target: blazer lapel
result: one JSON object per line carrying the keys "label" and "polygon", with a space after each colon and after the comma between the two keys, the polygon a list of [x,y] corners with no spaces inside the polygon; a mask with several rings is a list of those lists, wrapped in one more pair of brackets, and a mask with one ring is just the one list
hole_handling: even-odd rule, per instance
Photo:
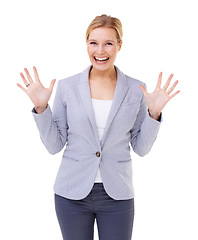
{"label": "blazer lapel", "polygon": [[125,76],[116,66],[117,76],[117,82],[114,94],[114,96],[111,108],[108,116],[106,125],[104,133],[101,141],[101,145],[105,144],[104,143],[105,138],[108,132],[109,128],[119,109],[124,99],[129,87],[128,88],[128,84]]}
{"label": "blazer lapel", "polygon": [[100,142],[98,133],[97,132],[97,128],[95,118],[95,116],[92,104],[90,88],[89,83],[89,73],[91,66],[89,67],[81,73],[78,85],[79,92],[82,100],[83,105],[91,123],[93,130],[98,142]]}
{"label": "blazer lapel", "polygon": [[98,135],[96,123],[95,119],[95,115],[93,109],[91,97],[91,95],[89,83],[89,73],[91,66],[81,73],[81,74],[78,85],[79,92],[82,100],[83,105],[91,123],[95,135],[98,141],[101,145],[103,145],[106,135],[111,124],[115,116],[118,111],[125,96],[128,90],[128,86],[126,78],[124,74],[116,67],[117,75],[117,81],[113,100],[111,108],[108,117],[104,133],[101,142]]}

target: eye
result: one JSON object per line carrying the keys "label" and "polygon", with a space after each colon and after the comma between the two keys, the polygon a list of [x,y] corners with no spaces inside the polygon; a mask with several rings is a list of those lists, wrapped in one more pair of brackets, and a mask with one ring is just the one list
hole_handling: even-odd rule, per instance
{"label": "eye", "polygon": [[97,43],[93,41],[90,42],[91,45],[95,45]]}
{"label": "eye", "polygon": [[110,42],[107,42],[106,45],[114,45]]}

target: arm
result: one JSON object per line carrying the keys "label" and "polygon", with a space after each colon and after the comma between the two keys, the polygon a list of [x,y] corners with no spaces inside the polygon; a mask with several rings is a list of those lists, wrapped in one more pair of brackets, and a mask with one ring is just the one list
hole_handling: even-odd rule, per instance
{"label": "arm", "polygon": [[136,120],[134,125],[132,129],[131,130],[131,137],[130,142],[133,149],[135,153],[142,157],[146,155],[150,151],[157,136],[161,123],[160,121],[157,121],[150,117],[148,110],[148,109],[144,96],[142,96],[142,99],[139,112],[138,112]]}
{"label": "arm", "polygon": [[49,153],[54,154],[55,154],[62,150],[65,145],[67,141],[67,128],[68,130],[67,121],[67,109],[62,100],[60,82],[58,82],[53,108],[53,114],[49,105],[48,105],[47,109],[41,114],[36,114],[34,108],[33,111],[33,116],[36,122],[40,135],[40,137],[42,141]]}
{"label": "arm", "polygon": [[136,121],[132,130],[131,131],[131,144],[135,152],[141,156],[143,156],[149,152],[157,136],[159,129],[161,118],[161,112],[168,102],[180,92],[179,90],[174,93],[170,95],[175,88],[179,81],[177,81],[171,86],[169,90],[167,90],[173,77],[173,74],[170,75],[168,79],[163,88],[161,88],[162,72],[160,72],[156,87],[153,93],[148,93],[144,85],[140,85],[140,87],[144,96],[142,100],[139,112]]}
{"label": "arm", "polygon": [[51,110],[48,104],[48,102],[51,96],[56,79],[52,80],[49,88],[45,88],[40,81],[36,67],[33,68],[35,80],[34,82],[31,76],[30,76],[29,72],[25,67],[26,79],[22,72],[20,74],[24,84],[26,88],[21,85],[17,82],[17,86],[23,90],[27,94],[34,105],[33,114],[35,120],[37,124],[40,134],[41,139],[48,151],[52,154],[59,152],[64,146],[67,140],[67,129],[66,106],[62,103],[61,90],[58,84],[56,96],[54,102],[54,114],[52,114]]}

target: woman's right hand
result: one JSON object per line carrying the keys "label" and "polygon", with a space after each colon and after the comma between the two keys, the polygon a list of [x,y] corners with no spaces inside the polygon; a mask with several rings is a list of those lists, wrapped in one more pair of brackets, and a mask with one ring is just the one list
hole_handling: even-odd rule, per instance
{"label": "woman's right hand", "polygon": [[39,114],[43,113],[46,109],[48,105],[48,102],[51,96],[56,79],[54,79],[52,80],[49,88],[45,88],[40,81],[36,67],[33,67],[35,82],[34,82],[27,69],[26,68],[24,69],[27,77],[27,80],[24,76],[23,73],[20,73],[22,79],[26,87],[26,88],[17,83],[17,86],[21,88],[29,97],[33,103],[35,107],[36,112]]}

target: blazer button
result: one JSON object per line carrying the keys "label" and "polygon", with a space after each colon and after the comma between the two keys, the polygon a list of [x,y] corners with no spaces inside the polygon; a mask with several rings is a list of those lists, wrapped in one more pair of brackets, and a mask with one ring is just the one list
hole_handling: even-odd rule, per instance
{"label": "blazer button", "polygon": [[96,152],[96,156],[99,157],[100,157],[100,152]]}

